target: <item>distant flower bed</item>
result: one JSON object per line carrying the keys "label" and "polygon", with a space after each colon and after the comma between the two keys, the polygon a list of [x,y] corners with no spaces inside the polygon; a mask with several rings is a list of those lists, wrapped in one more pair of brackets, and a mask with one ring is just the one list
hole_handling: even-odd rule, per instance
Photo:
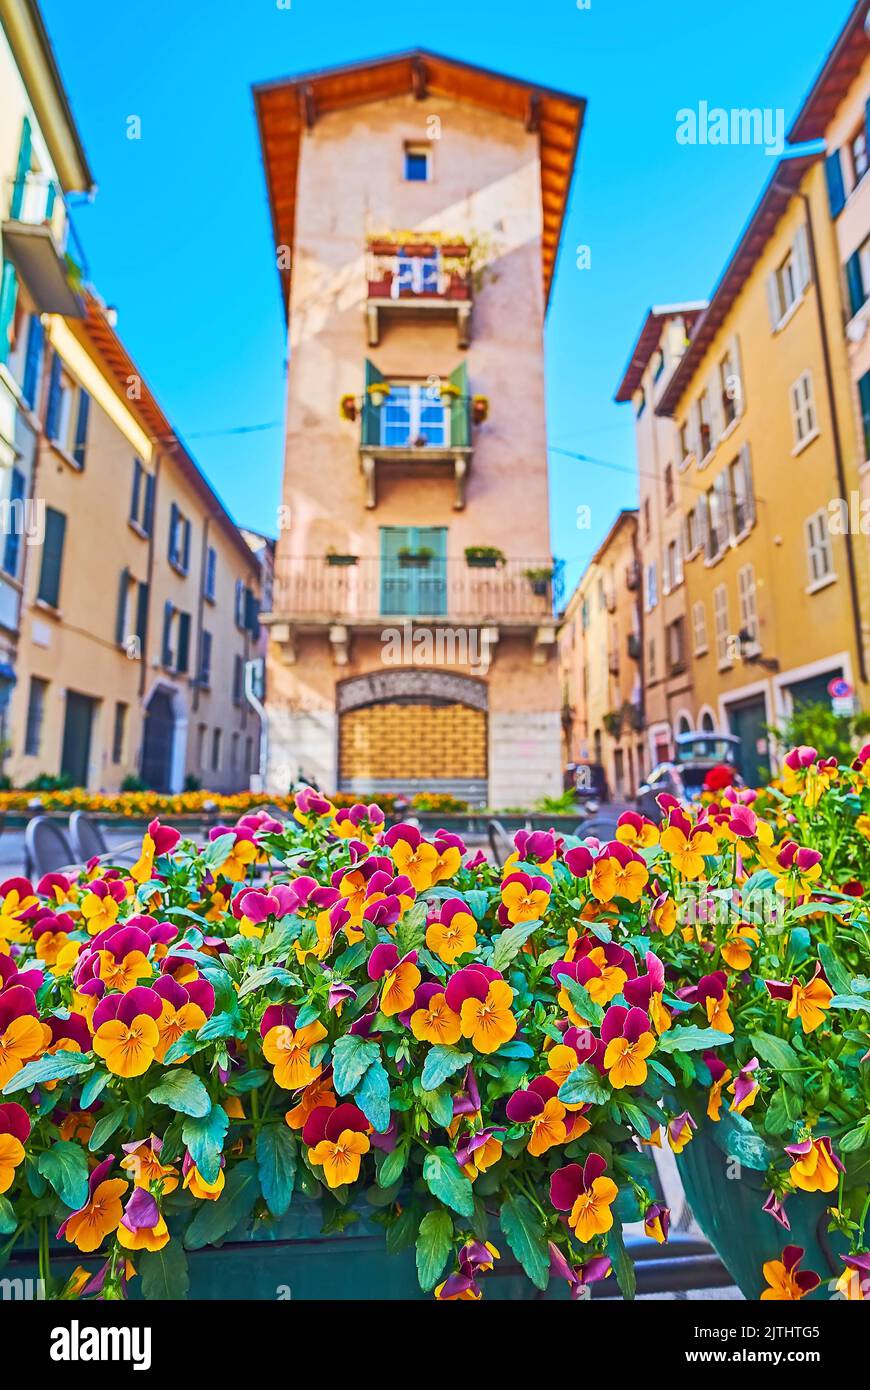
{"label": "distant flower bed", "polygon": [[[294,803],[293,797],[246,791],[228,794],[202,790],[168,794],[147,791],[110,793],[91,792],[82,787],[65,790],[37,790],[17,789],[0,792],[0,812],[31,812],[35,810],[69,812],[81,810],[98,815],[118,815],[134,819],[175,816],[226,814],[241,814],[267,804],[291,814]],[[447,814],[468,812],[468,802],[449,795],[423,792],[404,800],[404,804],[409,810]],[[331,802],[337,807],[352,807],[359,798],[349,792],[332,795]],[[397,800],[396,795],[380,794],[377,802],[387,812],[392,812]]]}
{"label": "distant flower bed", "polygon": [[[50,1296],[121,1297],[135,1275],[147,1297],[183,1296],[188,1286],[187,1252],[220,1242],[233,1230],[277,1224],[299,1196],[320,1199],[325,1230],[343,1230],[354,1194],[367,1192],[392,1253],[414,1246],[420,1285],[440,1299],[479,1299],[495,1264],[510,1252],[536,1289],[561,1280],[575,1297],[608,1276],[631,1298],[636,1282],[622,1227],[638,1221],[651,1241],[667,1241],[670,1216],[657,1191],[654,1147],[685,1151],[703,1124],[764,1145],[765,1220],[785,1228],[809,1194],[829,1204],[827,1224],[845,1242],[838,1288],[848,1298],[869,1293],[867,1160],[870,1155],[870,929],[864,885],[870,880],[870,745],[849,769],[797,748],[762,820],[753,809],[755,793],[727,790],[694,813],[663,796],[663,829],[627,811],[609,843],[520,830],[501,869],[445,830],[429,838],[370,804],[343,808],[306,788],[286,824],[258,812],[214,828],[200,845],[153,819],[132,870],[90,866],[77,878],[9,879],[0,888],[0,1232],[6,1250],[31,1246]],[[785,1235],[780,1258],[764,1262],[755,1297],[795,1300],[815,1290],[823,1275]],[[53,1234],[88,1262],[63,1281],[52,1274]]]}

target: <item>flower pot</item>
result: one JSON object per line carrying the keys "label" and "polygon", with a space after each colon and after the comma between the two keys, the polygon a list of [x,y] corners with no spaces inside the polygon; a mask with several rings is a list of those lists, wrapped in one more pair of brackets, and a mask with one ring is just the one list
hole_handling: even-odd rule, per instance
{"label": "flower pot", "polygon": [[529,581],[532,592],[535,596],[546,597],[548,593],[550,580],[546,579],[530,579]]}
{"label": "flower pot", "polygon": [[373,389],[369,391],[369,398],[371,405],[377,409],[383,406],[389,393],[384,390]]}
{"label": "flower pot", "polygon": [[481,555],[476,556],[466,556],[466,560],[469,567],[476,568],[496,568],[501,562],[497,556]]}
{"label": "flower pot", "polygon": [[447,291],[447,298],[453,300],[468,300],[471,296],[470,286],[467,280],[455,273],[451,275]]}
{"label": "flower pot", "polygon": [[399,568],[426,568],[430,563],[432,557],[427,555],[421,555],[410,554],[399,556]]}
{"label": "flower pot", "polygon": [[326,561],[329,566],[340,567],[355,566],[358,562],[358,556],[346,554],[330,554],[325,557]]}
{"label": "flower pot", "polygon": [[368,282],[368,296],[370,299],[375,298],[379,299],[390,298],[392,289],[392,276],[387,276],[377,280]]}
{"label": "flower pot", "polygon": [[[787,1231],[762,1208],[769,1191],[763,1171],[747,1165],[753,1155],[744,1148],[744,1135],[736,1137],[725,1115],[718,1125],[705,1121],[676,1161],[687,1200],[704,1234],[716,1250],[738,1287],[747,1299],[757,1300],[766,1284],[761,1268],[765,1262],[780,1259],[784,1246],[794,1244],[806,1250],[800,1268],[818,1273],[822,1282],[809,1298],[830,1299],[832,1282],[846,1268],[838,1256],[848,1248],[840,1235],[827,1232],[826,1208],[836,1199],[836,1194],[813,1194],[797,1191],[787,1196],[785,1206],[792,1230]],[[729,1177],[729,1172],[736,1169],[735,1158],[740,1162],[739,1176]],[[755,1161],[767,1165],[766,1154]],[[730,1143],[734,1158],[727,1152]]]}

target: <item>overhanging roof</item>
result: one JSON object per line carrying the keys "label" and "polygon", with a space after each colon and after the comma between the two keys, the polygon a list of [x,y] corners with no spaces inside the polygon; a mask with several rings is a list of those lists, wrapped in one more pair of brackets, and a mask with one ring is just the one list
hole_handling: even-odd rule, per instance
{"label": "overhanging roof", "polygon": [[686,351],[655,408],[658,415],[673,415],[695,372],[787,208],[808,169],[823,157],[819,152],[782,159],[778,162],[714,290],[708,306],[698,319]]}
{"label": "overhanging roof", "polygon": [[706,301],[695,301],[687,303],[654,307],[649,309],[628,361],[614,399],[618,403],[629,401],[640,385],[643,374],[660,340],[663,324],[669,319],[679,315],[683,317],[689,333],[700,313],[706,308]]}
{"label": "overhanging roof", "polygon": [[826,58],[787,135],[788,142],[795,143],[822,138],[829,122],[853,81],[857,77],[870,49],[870,42],[865,28],[870,10],[870,0],[858,0],[831,50]]}
{"label": "overhanging roof", "polygon": [[[409,93],[422,100],[427,96],[448,97],[512,117],[539,134],[543,223],[542,268],[545,299],[549,296],[585,108],[585,99],[420,49],[255,85],[253,89],[276,246],[294,246],[297,172],[302,135],[321,115]],[[280,270],[286,312],[289,308],[290,268]]]}
{"label": "overhanging roof", "polygon": [[[172,427],[109,320],[105,308],[93,293],[87,292],[85,300],[85,320],[68,321],[68,326],[77,336],[85,338],[97,351],[119,395],[129,410],[138,417],[143,428],[162,453],[172,458],[189,484],[202,501],[207,512],[217,523],[252,568],[256,563],[256,558],[230,515]],[[131,376],[137,379],[141,393],[138,399],[131,400],[128,395],[128,386]]]}

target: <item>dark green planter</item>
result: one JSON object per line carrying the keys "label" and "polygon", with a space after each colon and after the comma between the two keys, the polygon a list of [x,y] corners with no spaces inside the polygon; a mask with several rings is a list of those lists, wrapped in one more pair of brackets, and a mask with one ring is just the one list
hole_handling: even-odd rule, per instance
{"label": "dark green planter", "polygon": [[786,1211],[792,1227],[789,1232],[762,1209],[769,1191],[763,1171],[747,1166],[744,1154],[739,1177],[728,1177],[726,1169],[734,1162],[726,1147],[740,1150],[740,1142],[734,1143],[734,1132],[724,1120],[718,1125],[704,1123],[676,1161],[689,1204],[701,1228],[745,1297],[756,1301],[766,1285],[761,1269],[765,1262],[779,1259],[785,1245],[794,1244],[806,1250],[800,1268],[818,1273],[822,1282],[811,1298],[830,1299],[830,1281],[845,1269],[838,1256],[848,1248],[838,1233],[828,1234],[826,1208],[837,1196],[796,1192],[786,1198]]}

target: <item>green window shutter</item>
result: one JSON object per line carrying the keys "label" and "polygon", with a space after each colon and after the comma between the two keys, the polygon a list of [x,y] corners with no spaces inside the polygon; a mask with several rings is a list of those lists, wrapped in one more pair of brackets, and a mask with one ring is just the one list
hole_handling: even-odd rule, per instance
{"label": "green window shutter", "polygon": [[449,381],[460,392],[459,396],[452,399],[450,410],[451,432],[451,445],[455,447],[471,447],[470,409],[467,364],[463,360],[458,367],[450,374]]}
{"label": "green window shutter", "polygon": [[860,254],[856,251],[846,262],[846,275],[851,316],[857,314],[864,304],[866,296],[861,267]]}
{"label": "green window shutter", "polygon": [[386,615],[409,615],[413,613],[411,577],[414,571],[402,569],[399,558],[401,551],[414,549],[414,530],[408,527],[380,527],[381,612]]}
{"label": "green window shutter", "polygon": [[44,332],[39,316],[32,313],[29,320],[22,388],[22,393],[31,410],[36,408],[44,338]]}
{"label": "green window shutter", "polygon": [[415,549],[432,551],[432,556],[427,567],[417,572],[416,612],[421,615],[443,616],[447,611],[447,567],[446,563],[447,527],[432,527],[415,529]]}
{"label": "green window shutter", "polygon": [[149,536],[151,533],[153,522],[155,487],[155,474],[148,472],[145,476],[146,480],[145,487],[145,502],[143,528]]}
{"label": "green window shutter", "polygon": [[189,654],[191,621],[190,614],[186,612],[179,613],[178,646],[176,657],[176,670],[180,673],[187,673],[189,665]]}
{"label": "green window shutter", "polygon": [[[2,568],[5,572],[14,578],[18,578],[18,565],[20,552],[21,534],[20,530],[15,523],[13,510],[11,523],[5,539]],[[10,489],[10,502],[23,501],[25,493],[25,475],[19,468],[13,467],[11,472]]]}
{"label": "green window shutter", "polygon": [[26,115],[23,120],[22,131],[14,184],[10,208],[10,219],[14,221],[20,217],[23,203],[26,183],[26,175],[30,172],[32,159],[32,132],[30,120]]}
{"label": "green window shutter", "polygon": [[4,362],[8,355],[10,344],[10,331],[14,315],[17,292],[17,283],[15,269],[10,261],[4,259],[0,281],[0,362]]}
{"label": "green window shutter", "polygon": [[831,216],[835,219],[843,209],[846,199],[840,151],[839,149],[832,152],[825,160],[825,170]]}
{"label": "green window shutter", "polygon": [[138,458],[134,458],[133,463],[133,478],[131,502],[129,515],[132,521],[138,521],[139,517],[140,499],[140,495],[143,478],[143,470],[141,462]]}
{"label": "green window shutter", "polygon": [[870,460],[870,371],[863,375],[858,384],[862,416],[864,437],[865,459]]}
{"label": "green window shutter", "polygon": [[119,582],[118,598],[116,618],[116,641],[119,646],[124,646],[127,635],[127,612],[129,595],[130,577],[129,569],[125,568],[121,572]]}
{"label": "green window shutter", "polygon": [[168,553],[168,557],[171,563],[178,564],[180,559],[177,534],[179,521],[179,509],[174,501],[171,506],[169,530]]}
{"label": "green window shutter", "polygon": [[174,606],[171,601],[165,601],[164,606],[162,639],[161,648],[161,664],[166,668],[171,668],[172,664],[171,631]]}
{"label": "green window shutter", "polygon": [[66,524],[66,515],[48,506],[45,515],[45,530],[37,598],[55,608],[59,605],[61,573]]}
{"label": "green window shutter", "polygon": [[138,585],[136,617],[136,634],[139,639],[140,647],[140,655],[144,660],[147,632],[149,590],[149,584],[140,581]]}
{"label": "green window shutter", "polygon": [[381,382],[386,380],[385,376],[378,370],[370,360],[366,359],[365,364],[365,388],[362,408],[361,435],[361,442],[363,446],[376,446],[380,443],[381,435],[380,408],[372,405],[367,387],[376,382]]}
{"label": "green window shutter", "polygon": [[52,357],[45,425],[46,436],[51,440],[56,441],[60,420],[61,388],[61,377],[62,367],[61,360],[56,352]]}
{"label": "green window shutter", "polygon": [[85,466],[90,398],[89,393],[80,387],[78,402],[78,409],[73,454],[73,458],[82,470]]}

